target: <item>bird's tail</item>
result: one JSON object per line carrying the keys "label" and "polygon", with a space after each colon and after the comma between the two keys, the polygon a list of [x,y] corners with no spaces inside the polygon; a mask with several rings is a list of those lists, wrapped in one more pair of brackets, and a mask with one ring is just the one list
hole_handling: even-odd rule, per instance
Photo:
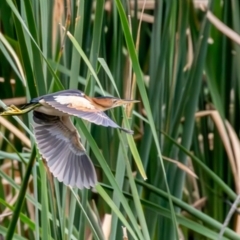
{"label": "bird's tail", "polygon": [[32,110],[35,109],[35,108],[40,106],[40,104],[38,103],[29,103],[24,105],[20,108],[19,108],[14,105],[8,106],[5,111],[1,112],[0,115],[0,116],[4,116],[21,115],[27,113]]}

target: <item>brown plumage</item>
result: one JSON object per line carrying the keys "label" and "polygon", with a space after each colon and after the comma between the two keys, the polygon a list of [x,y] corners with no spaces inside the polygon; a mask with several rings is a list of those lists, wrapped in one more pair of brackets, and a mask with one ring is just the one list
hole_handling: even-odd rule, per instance
{"label": "brown plumage", "polygon": [[97,184],[97,179],[94,167],[85,150],[81,142],[79,133],[72,123],[69,116],[73,115],[93,123],[107,127],[119,128],[127,133],[132,134],[132,131],[121,127],[109,118],[104,112],[105,110],[126,104],[137,102],[132,100],[123,100],[118,98],[106,97],[92,98],[77,90],[67,90],[45,95],[31,100],[29,104],[25,105],[22,109],[19,109],[14,106],[9,107],[6,111],[0,114],[4,116],[9,115],[19,115],[34,110],[33,115],[33,129],[36,139],[37,146],[43,158],[46,159],[49,169],[57,179],[67,185],[80,188],[80,189],[93,187]]}

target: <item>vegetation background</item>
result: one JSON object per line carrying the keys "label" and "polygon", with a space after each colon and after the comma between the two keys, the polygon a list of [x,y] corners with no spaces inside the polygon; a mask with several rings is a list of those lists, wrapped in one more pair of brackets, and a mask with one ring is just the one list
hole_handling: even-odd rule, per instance
{"label": "vegetation background", "polygon": [[0,0],[0,103],[3,108],[11,104],[20,105],[37,96],[64,89],[80,89],[90,96],[109,95],[142,100],[132,108],[116,109],[108,113],[116,122],[134,130],[133,137],[113,129],[91,125],[78,119],[74,120],[89,154],[97,169],[99,184],[92,190],[71,189],[53,179],[44,165],[34,143],[31,114],[20,117],[0,117],[0,233],[8,239],[171,239],[240,239],[240,221],[237,211],[240,188],[240,148],[239,139],[240,121],[239,117],[240,107],[240,35],[240,7],[238,1],[149,0],[145,1],[116,0],[112,1],[96,0],[65,1],[31,0],[20,1],[10,0]]}

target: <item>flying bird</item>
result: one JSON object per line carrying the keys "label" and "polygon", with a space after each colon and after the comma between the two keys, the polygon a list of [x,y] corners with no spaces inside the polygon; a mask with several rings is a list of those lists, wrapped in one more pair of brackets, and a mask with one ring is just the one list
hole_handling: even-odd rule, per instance
{"label": "flying bird", "polygon": [[117,128],[129,134],[133,134],[133,131],[121,127],[108,117],[104,112],[109,109],[126,104],[139,102],[135,100],[126,100],[113,97],[90,97],[78,90],[64,90],[32,99],[29,103],[25,105],[20,109],[13,105],[7,108],[4,112],[0,113],[1,116],[20,115],[33,110],[33,129],[39,151],[42,156],[46,161],[48,166],[54,177],[65,184],[73,187],[77,187],[80,189],[93,187],[96,185],[97,181],[96,173],[93,165],[86,153],[84,146],[82,145],[80,136],[77,130],[71,121],[70,116],[75,116],[83,119],[95,124],[107,127]]}

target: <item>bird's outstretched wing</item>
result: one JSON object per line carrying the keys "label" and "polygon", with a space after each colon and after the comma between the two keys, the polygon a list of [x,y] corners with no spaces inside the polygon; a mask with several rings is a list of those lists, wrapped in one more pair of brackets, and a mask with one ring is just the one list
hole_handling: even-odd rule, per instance
{"label": "bird's outstretched wing", "polygon": [[[95,124],[100,125],[107,127],[118,128],[125,132],[130,133],[128,134],[133,134],[133,131],[121,127],[108,117],[104,112],[95,110],[87,100],[81,96],[55,96],[53,95],[49,97],[43,99],[47,104],[61,112],[81,118]],[[83,109],[84,106],[84,111]]]}
{"label": "bird's outstretched wing", "polygon": [[133,131],[125,128],[121,127],[112,120],[102,111],[96,110],[96,109],[89,100],[86,99],[86,95],[82,92],[78,90],[64,90],[54,93],[45,95],[31,100],[31,104],[42,103],[47,104],[57,110],[63,113],[81,118],[95,124],[100,125],[107,127],[117,128],[129,134],[133,134]]}
{"label": "bird's outstretched wing", "polygon": [[107,127],[109,126],[115,128],[122,128],[118,125],[112,120],[103,112],[99,111],[92,112],[80,110],[72,107],[69,107],[69,104],[62,104],[56,101],[46,101],[47,104],[58,110],[68,114],[71,115],[76,116],[83,119],[93,123]]}
{"label": "bird's outstretched wing", "polygon": [[79,189],[86,188],[94,187],[96,185],[97,181],[96,173],[93,165],[91,161],[87,155],[83,146],[80,141],[79,135],[68,116],[61,117],[51,116],[35,111],[33,118],[34,122],[33,124],[37,145],[41,154],[46,161],[48,166],[54,177],[65,184],[74,187],[78,187]]}

